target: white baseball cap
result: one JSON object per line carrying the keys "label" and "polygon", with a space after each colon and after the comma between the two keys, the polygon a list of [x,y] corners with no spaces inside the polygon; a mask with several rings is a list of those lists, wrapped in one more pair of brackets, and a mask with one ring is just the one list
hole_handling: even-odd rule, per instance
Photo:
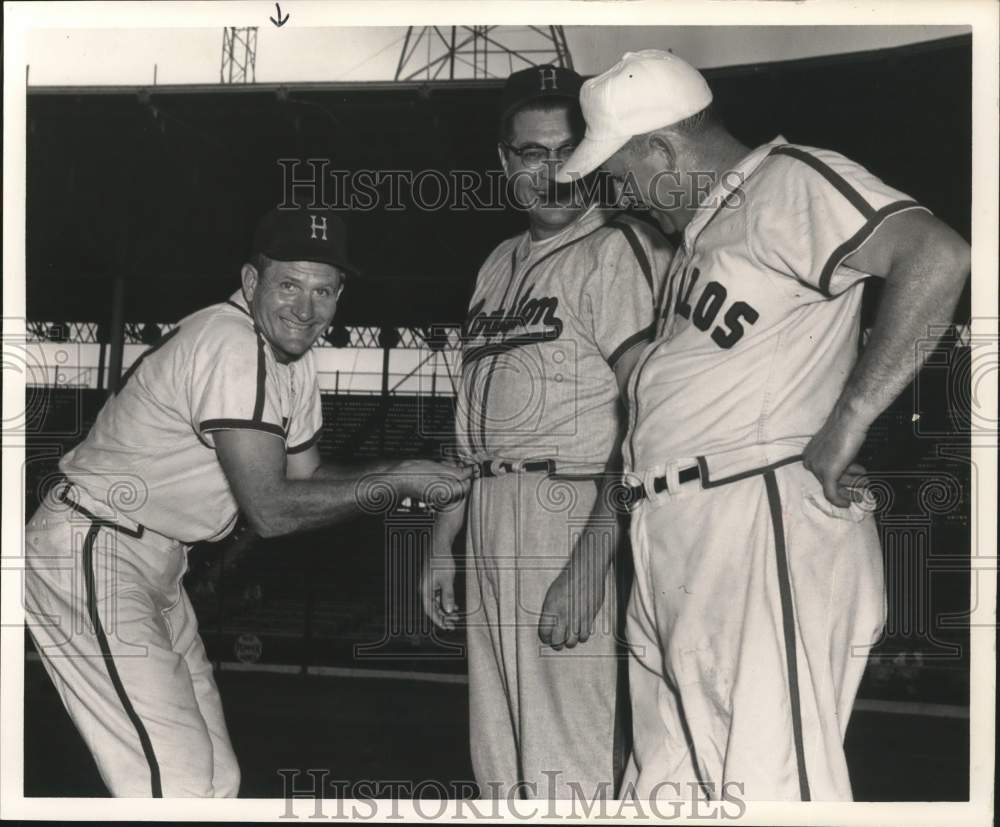
{"label": "white baseball cap", "polygon": [[569,182],[594,170],[610,157],[632,137],[681,121],[704,109],[712,100],[712,93],[702,74],[683,60],[668,52],[651,49],[625,53],[619,62],[605,72],[586,81],[581,88],[580,105],[587,124],[585,137],[572,155],[558,170],[555,177],[558,182]]}

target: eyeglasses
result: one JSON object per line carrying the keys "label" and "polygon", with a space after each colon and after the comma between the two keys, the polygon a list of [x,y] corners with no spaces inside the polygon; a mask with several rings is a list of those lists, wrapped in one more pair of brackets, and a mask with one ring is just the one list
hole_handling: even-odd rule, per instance
{"label": "eyeglasses", "polygon": [[514,154],[518,156],[524,165],[528,167],[540,167],[553,156],[561,163],[569,159],[577,147],[577,143],[568,143],[553,149],[540,144],[527,144],[520,147],[501,141],[501,145]]}

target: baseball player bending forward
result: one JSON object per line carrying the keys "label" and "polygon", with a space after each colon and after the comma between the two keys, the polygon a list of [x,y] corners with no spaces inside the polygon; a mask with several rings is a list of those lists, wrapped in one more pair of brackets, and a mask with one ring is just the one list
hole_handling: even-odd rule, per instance
{"label": "baseball player bending forward", "polygon": [[45,666],[113,796],[236,796],[240,777],[211,668],[198,633],[196,617],[181,583],[191,543],[221,539],[232,529],[240,508],[258,534],[269,537],[330,524],[377,503],[382,482],[394,484],[400,496],[424,497],[429,485],[444,499],[463,497],[468,473],[427,462],[381,463],[351,472],[321,464],[316,444],[323,424],[312,345],[332,322],[346,274],[354,272],[346,257],[342,227],[335,214],[273,210],[258,225],[251,261],[242,267],[242,288],[227,301],[191,314],[133,365],[117,394],[106,402],[87,438],[59,462],[62,475],[31,519],[26,530],[26,622]]}
{"label": "baseball player bending forward", "polygon": [[472,762],[483,797],[611,797],[616,776],[614,748],[617,673],[613,555],[618,542],[617,522],[604,484],[609,466],[616,466],[623,427],[619,417],[620,390],[651,330],[655,298],[672,251],[658,231],[622,214],[589,206],[583,193],[550,191],[545,166],[569,155],[584,133],[577,98],[582,78],[568,70],[543,65],[510,75],[502,99],[500,158],[517,200],[526,209],[530,229],[499,244],[479,270],[465,329],[456,434],[461,460],[479,467],[467,509],[442,512],[435,530],[434,555],[424,573],[424,601],[429,615],[445,628],[455,625],[454,568],[451,545],[465,518],[469,565],[467,615]]}
{"label": "baseball player bending forward", "polygon": [[[628,616],[635,748],[625,787],[643,797],[689,795],[687,784],[703,785],[705,796],[739,795],[752,800],[848,799],[852,796],[842,743],[870,645],[880,636],[886,610],[877,530],[859,483],[864,470],[853,463],[871,424],[914,376],[917,340],[950,318],[969,270],[969,247],[958,235],[913,201],[836,152],[787,144],[781,137],[753,150],[741,144],[718,123],[711,109],[711,92],[700,74],[672,54],[652,50],[631,54],[581,89],[581,105],[588,124],[587,136],[557,176],[569,180],[603,164],[684,236],[668,274],[656,338],[640,357],[629,384],[630,423],[623,456],[639,502],[631,526],[636,575]],[[862,280],[870,275],[886,279],[883,301],[865,351],[857,357]],[[704,174],[713,175],[713,188],[703,191]]]}

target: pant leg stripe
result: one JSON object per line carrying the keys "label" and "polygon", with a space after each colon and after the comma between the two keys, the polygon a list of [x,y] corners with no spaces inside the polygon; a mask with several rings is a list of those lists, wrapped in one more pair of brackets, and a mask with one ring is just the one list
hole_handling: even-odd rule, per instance
{"label": "pant leg stripe", "polygon": [[803,739],[803,733],[797,664],[796,637],[787,554],[784,535],[780,496],[774,471],[769,469],[764,475],[775,542],[777,572],[781,604],[793,733],[801,800],[810,801],[810,793],[806,769]]}
{"label": "pant leg stripe", "polygon": [[151,782],[151,795],[155,798],[163,798],[159,766],[147,731],[132,704],[118,673],[97,609],[95,567],[94,563],[93,546],[101,527],[101,523],[93,522],[86,536],[83,552],[83,565],[85,578],[88,613],[101,651],[108,674],[126,714],[135,728],[150,770]]}
{"label": "pant leg stripe", "polygon": [[[628,675],[629,653],[624,632],[627,620],[627,609],[632,578],[628,547],[621,541],[615,551],[613,562],[615,574],[613,592],[616,598],[616,610],[614,618],[614,641],[617,669],[613,732],[612,779],[614,796],[619,793],[631,747],[631,722],[630,697],[628,689]],[[622,529],[627,537],[627,527],[622,520]]]}

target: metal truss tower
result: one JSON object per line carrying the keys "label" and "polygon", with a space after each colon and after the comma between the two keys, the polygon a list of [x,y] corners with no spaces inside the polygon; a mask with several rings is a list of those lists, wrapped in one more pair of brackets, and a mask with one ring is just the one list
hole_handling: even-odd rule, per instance
{"label": "metal truss tower", "polygon": [[501,78],[532,65],[551,64],[572,69],[573,65],[563,28],[558,26],[501,27],[497,26],[445,27],[408,27],[395,75],[396,81],[475,79]]}
{"label": "metal truss tower", "polygon": [[225,84],[248,83],[255,83],[255,64],[257,44],[257,27],[240,28],[236,27],[226,27],[223,33],[222,56],[220,70],[220,82]]}

